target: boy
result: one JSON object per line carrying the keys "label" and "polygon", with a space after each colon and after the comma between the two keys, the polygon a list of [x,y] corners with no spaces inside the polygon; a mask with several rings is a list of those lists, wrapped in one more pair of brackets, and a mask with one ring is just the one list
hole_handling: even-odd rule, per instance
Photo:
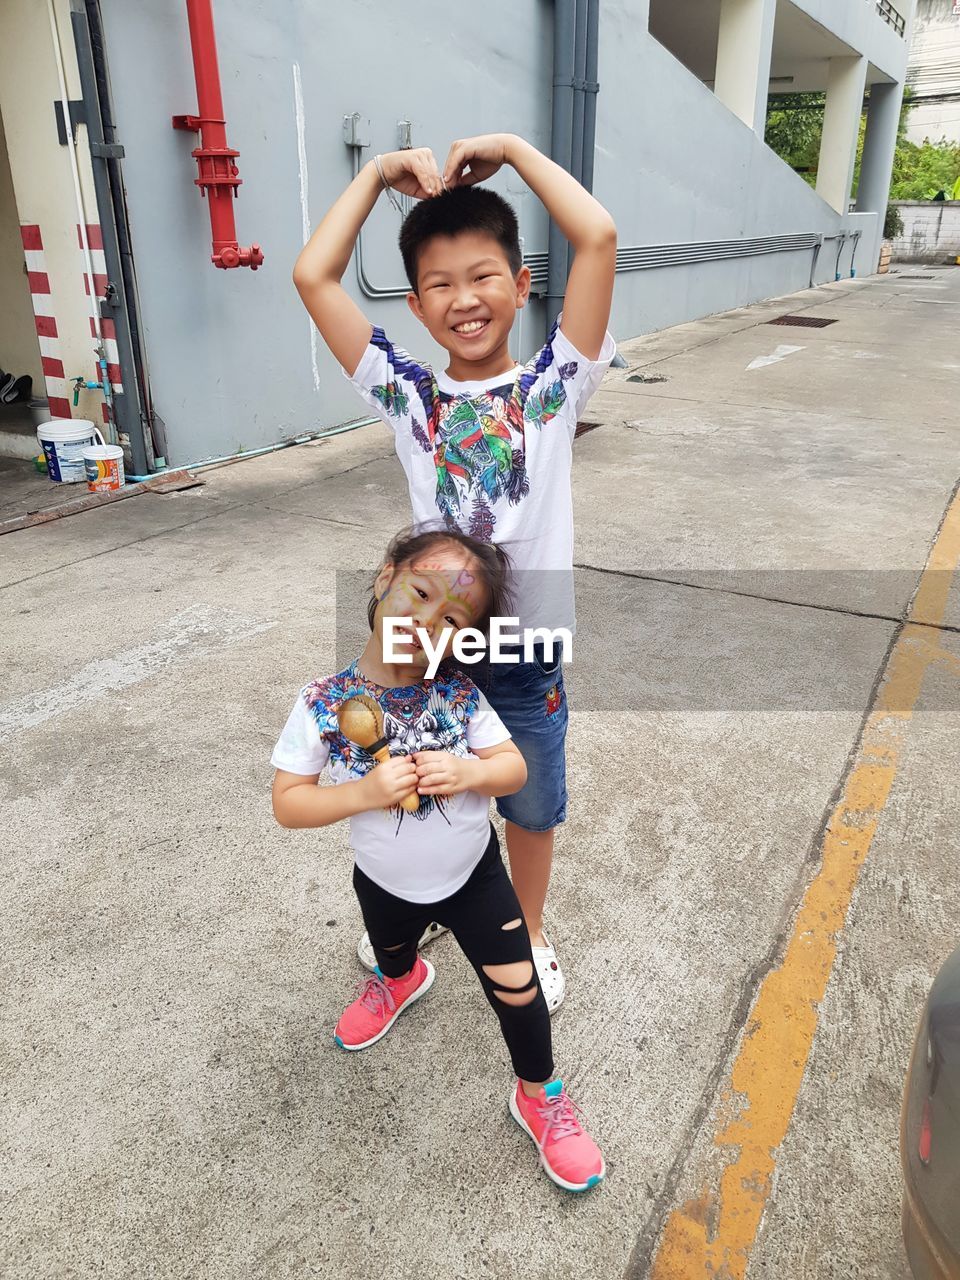
{"label": "boy", "polygon": [[[453,143],[441,175],[430,149],[405,150],[373,158],[333,205],[300,255],[293,274],[298,291],[327,345],[357,390],[395,432],[396,450],[406,473],[415,521],[442,520],[507,550],[516,572],[515,608],[521,626],[574,627],[572,576],[573,534],[571,487],[572,440],[579,415],[616,352],[607,327],[616,265],[616,229],[607,211],[566,172],[515,134],[491,134]],[[516,794],[496,801],[505,824],[511,874],[532,942],[538,976],[551,1014],[564,999],[565,985],[555,950],[543,932],[543,911],[553,855],[554,831],[566,813],[564,752],[567,712],[559,655],[539,649],[533,661],[471,670],[527,761],[528,783]],[[391,188],[421,201],[404,221],[399,240],[411,286],[407,304],[450,358],[445,374],[414,361],[369,322],[340,284],[361,229],[382,191]],[[508,343],[515,315],[530,295],[530,271],[521,261],[516,215],[497,194],[474,186],[491,176],[508,163],[540,199],[575,251],[561,318],[542,350],[523,368],[510,356]],[[359,945],[361,960],[373,965],[367,938]]]}

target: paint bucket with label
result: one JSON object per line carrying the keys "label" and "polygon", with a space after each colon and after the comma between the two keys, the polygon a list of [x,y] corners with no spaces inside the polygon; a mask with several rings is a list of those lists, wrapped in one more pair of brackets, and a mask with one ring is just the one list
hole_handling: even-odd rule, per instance
{"label": "paint bucket with label", "polygon": [[98,492],[122,489],[124,482],[124,461],[122,448],[114,445],[100,445],[83,449],[83,459],[88,486],[90,492]]}
{"label": "paint bucket with label", "polygon": [[79,419],[54,419],[37,427],[37,440],[46,457],[48,473],[52,480],[63,483],[73,483],[82,481],[86,478],[83,457],[85,450],[103,442],[103,437],[92,421]]}

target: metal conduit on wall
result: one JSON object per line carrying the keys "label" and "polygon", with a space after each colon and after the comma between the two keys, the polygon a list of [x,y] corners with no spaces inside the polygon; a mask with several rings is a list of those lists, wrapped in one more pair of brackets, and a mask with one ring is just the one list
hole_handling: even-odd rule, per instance
{"label": "metal conduit on wall", "polygon": [[[553,90],[550,157],[588,189],[592,191],[595,141],[599,22],[599,0],[555,0],[554,18]],[[569,270],[571,248],[552,218],[549,226],[546,295],[547,307],[546,326],[549,333],[561,309]]]}
{"label": "metal conduit on wall", "polygon": [[110,152],[105,161],[109,184],[114,226],[121,262],[121,272],[126,310],[135,365],[135,375],[141,401],[141,420],[147,437],[146,446],[152,448],[158,462],[165,461],[167,446],[163,421],[155,410],[151,398],[149,366],[144,338],[127,206],[121,166],[122,147],[119,140],[108,76],[105,44],[99,0],[73,0],[72,9],[85,12],[95,75],[95,91],[98,101],[103,139]]}
{"label": "metal conduit on wall", "polygon": [[[573,101],[574,91],[574,65],[576,30],[576,0],[555,0],[552,110],[550,152],[551,159],[569,172],[572,161]],[[546,292],[547,308],[547,326],[548,332],[561,309],[567,274],[567,246],[565,238],[552,218],[549,223],[548,239]]]}
{"label": "metal conduit on wall", "polygon": [[584,104],[583,126],[585,142],[583,152],[582,167],[579,179],[586,190],[592,193],[593,185],[596,133],[597,98],[599,92],[598,69],[599,22],[599,0],[587,0],[587,36],[585,70],[585,82],[583,86]]}
{"label": "metal conduit on wall", "polygon": [[[124,433],[129,441],[133,472],[142,473],[154,470],[154,453],[149,435],[145,429],[140,394],[140,383],[135,362],[120,247],[115,224],[108,160],[122,158],[123,147],[106,141],[88,19],[81,0],[73,0],[71,18],[82,96],[85,108],[89,150],[108,284],[102,304],[93,290],[93,277],[91,273],[91,305],[97,315],[101,316],[101,308],[107,308],[114,323],[122,390],[112,389],[112,403],[114,422],[117,431]],[[100,335],[101,351],[105,351],[104,338]]]}
{"label": "metal conduit on wall", "polygon": [[[819,248],[822,239],[819,233],[798,233],[778,236],[745,238],[723,241],[677,243],[659,245],[620,247],[617,251],[617,272],[686,265],[759,256],[765,254],[811,250]],[[548,287],[548,254],[541,253],[525,255],[524,261],[531,271],[534,290],[541,295]]]}

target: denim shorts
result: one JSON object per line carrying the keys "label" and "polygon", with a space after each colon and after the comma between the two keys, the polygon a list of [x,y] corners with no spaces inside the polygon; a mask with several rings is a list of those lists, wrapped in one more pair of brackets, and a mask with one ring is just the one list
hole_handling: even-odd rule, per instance
{"label": "denim shorts", "polygon": [[463,670],[479,687],[504,723],[525,760],[528,772],[527,782],[519,792],[496,799],[497,810],[504,819],[530,831],[549,831],[565,820],[567,803],[565,760],[565,740],[568,722],[568,709],[558,644],[550,661],[545,661],[543,645],[536,645],[533,661],[510,664],[481,662],[464,666]]}

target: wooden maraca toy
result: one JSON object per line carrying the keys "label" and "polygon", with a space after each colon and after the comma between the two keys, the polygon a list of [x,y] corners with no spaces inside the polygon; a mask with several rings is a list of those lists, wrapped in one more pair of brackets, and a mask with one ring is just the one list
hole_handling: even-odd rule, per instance
{"label": "wooden maraca toy", "polygon": [[[358,694],[345,699],[336,713],[340,730],[349,741],[364,748],[379,762],[387,761],[390,756],[388,744],[383,735],[383,719],[381,709],[375,700],[367,695]],[[408,812],[416,812],[421,801],[416,789],[401,801],[401,808]]]}

